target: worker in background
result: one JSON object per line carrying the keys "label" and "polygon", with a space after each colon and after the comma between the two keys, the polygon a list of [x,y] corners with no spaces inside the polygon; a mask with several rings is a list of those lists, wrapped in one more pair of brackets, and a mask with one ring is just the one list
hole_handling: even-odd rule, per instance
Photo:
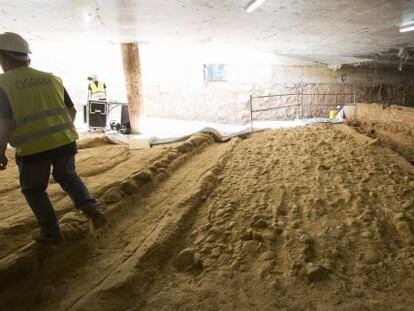
{"label": "worker in background", "polygon": [[58,242],[63,239],[54,209],[46,191],[51,170],[54,179],[70,197],[76,207],[89,216],[96,227],[105,223],[105,217],[99,206],[75,171],[75,155],[77,151],[76,141],[78,136],[73,123],[76,113],[74,106],[62,83],[61,79],[51,74],[30,68],[30,49],[28,43],[18,34],[7,32],[0,35],[0,64],[5,74],[0,74],[0,170],[6,169],[8,162],[6,155],[6,149],[9,142],[16,150],[16,162],[18,166],[21,190],[41,227],[32,233],[33,239],[39,242]]}
{"label": "worker in background", "polygon": [[92,82],[89,83],[88,90],[88,97],[89,99],[98,100],[106,100],[107,96],[106,91],[106,84],[103,82],[98,80],[97,75],[93,75],[90,77],[88,77],[88,80]]}
{"label": "worker in background", "polygon": [[345,114],[344,107],[343,107],[339,105],[336,108],[336,112],[337,112],[335,120],[338,121],[343,121],[345,118]]}

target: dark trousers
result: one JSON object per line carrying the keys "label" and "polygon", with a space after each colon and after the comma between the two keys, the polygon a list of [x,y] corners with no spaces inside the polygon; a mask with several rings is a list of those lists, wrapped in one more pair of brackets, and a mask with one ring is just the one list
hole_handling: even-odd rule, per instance
{"label": "dark trousers", "polygon": [[54,179],[70,197],[74,203],[76,208],[80,209],[86,212],[96,208],[97,202],[91,195],[83,182],[75,171],[75,155],[65,155],[53,159],[32,163],[26,163],[24,161],[17,161],[19,169],[20,177],[21,190],[24,195],[38,222],[43,233],[48,234],[53,234],[59,231],[59,224],[51,202],[46,191],[52,167],[52,175]]}

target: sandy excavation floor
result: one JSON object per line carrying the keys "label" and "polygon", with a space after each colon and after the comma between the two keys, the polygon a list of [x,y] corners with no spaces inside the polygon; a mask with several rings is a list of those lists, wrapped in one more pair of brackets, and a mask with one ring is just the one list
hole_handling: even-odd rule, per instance
{"label": "sandy excavation floor", "polygon": [[[99,198],[108,186],[155,161],[168,151],[174,145],[164,146],[157,146],[148,150],[129,150],[128,146],[115,145],[107,143],[99,139],[85,139],[79,144],[81,148],[77,157],[77,170],[79,175],[81,175],[92,194]],[[0,259],[30,241],[29,232],[37,227],[34,216],[25,201],[20,191],[18,177],[18,173],[13,154],[10,151],[9,158],[9,168],[5,171],[0,172]],[[51,178],[51,184],[49,185],[48,192],[56,210],[58,215],[62,215],[74,208],[70,200],[56,183]],[[95,148],[88,148],[95,146]]]}
{"label": "sandy excavation floor", "polygon": [[[114,165],[116,149],[111,146],[104,146],[81,152],[78,169],[97,193],[103,193],[102,198],[111,198],[118,188],[128,189],[129,182],[113,182],[125,178],[140,165],[144,168],[157,157],[162,159],[151,166],[154,181],[151,187],[140,184],[135,192],[105,203],[111,222],[91,237],[51,249],[37,248],[36,265],[19,264],[29,272],[24,281],[16,281],[17,274],[7,288],[3,285],[0,294],[0,310],[27,310],[245,310],[370,311],[413,310],[414,302],[413,289],[414,250],[412,233],[414,221],[414,169],[409,163],[391,151],[340,126],[328,125],[262,132],[243,140],[238,138],[224,144],[213,143],[212,139],[204,136],[180,146],[168,146],[139,155],[133,161],[130,154],[119,166],[124,173],[114,171],[102,158],[102,170],[83,165],[105,150],[105,156]],[[9,176],[8,190],[1,193],[2,216],[10,226],[17,217],[4,208],[6,202],[17,202],[17,190],[13,188]],[[6,240],[10,237],[6,235],[1,240],[4,246],[13,248]],[[92,176],[102,176],[101,181],[92,182]],[[63,196],[56,189],[56,202]],[[173,159],[168,167],[164,159]],[[12,251],[2,248],[3,255]],[[132,178],[142,179],[141,173]]]}

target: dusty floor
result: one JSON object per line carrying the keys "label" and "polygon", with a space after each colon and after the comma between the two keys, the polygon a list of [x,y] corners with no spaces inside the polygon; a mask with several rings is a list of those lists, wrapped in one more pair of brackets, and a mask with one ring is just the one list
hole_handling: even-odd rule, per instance
{"label": "dusty floor", "polygon": [[[42,271],[39,275],[12,286],[9,291],[21,290],[15,295],[4,288],[0,294],[13,310],[254,310],[365,311],[414,310],[413,282],[414,252],[412,231],[414,223],[414,169],[409,163],[391,151],[351,132],[345,126],[314,126],[258,133],[245,140],[237,139],[225,144],[208,142],[201,144],[197,151],[179,161],[145,196],[139,193],[120,199],[123,210],[111,214],[110,223],[93,237],[71,246],[58,246],[52,250],[38,250],[39,257],[50,257],[34,268]],[[102,193],[107,184],[126,177],[140,165],[144,167],[171,150],[171,145],[145,152],[131,152],[110,146],[102,146],[88,150],[82,150],[78,161],[79,171],[97,194]],[[13,238],[10,227],[30,217],[19,196],[14,178],[16,173],[12,166],[7,178],[1,175],[0,219],[4,219],[1,251],[4,256],[16,249]],[[51,187],[53,200],[63,209],[69,207],[55,185]],[[9,210],[10,203],[18,213]],[[32,290],[33,283],[39,288]]]}
{"label": "dusty floor", "polygon": [[[105,189],[115,181],[124,178],[134,171],[138,171],[143,167],[156,160],[164,154],[171,146],[159,146],[146,150],[129,150],[128,146],[113,145],[104,143],[100,140],[92,140],[86,139],[81,142],[79,153],[76,159],[77,170],[93,194],[99,197]],[[0,259],[15,250],[19,248],[30,240],[28,232],[37,227],[33,214],[26,204],[19,187],[18,173],[12,152],[10,150],[9,155],[9,167],[7,170],[0,172]],[[62,215],[74,208],[70,200],[56,183],[52,179],[48,189],[48,193],[57,211],[58,215]],[[92,146],[97,146],[94,148],[88,148]]]}

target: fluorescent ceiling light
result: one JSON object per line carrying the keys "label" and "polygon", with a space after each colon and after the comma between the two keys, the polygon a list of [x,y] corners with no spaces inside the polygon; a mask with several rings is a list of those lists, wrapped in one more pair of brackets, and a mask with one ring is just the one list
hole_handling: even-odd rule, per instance
{"label": "fluorescent ceiling light", "polygon": [[407,32],[414,31],[414,24],[408,24],[410,25],[401,26],[400,31],[402,33]]}
{"label": "fluorescent ceiling light", "polygon": [[255,0],[255,1],[251,3],[247,9],[246,8],[247,13],[250,13],[257,9],[259,6],[263,4],[266,0]]}

